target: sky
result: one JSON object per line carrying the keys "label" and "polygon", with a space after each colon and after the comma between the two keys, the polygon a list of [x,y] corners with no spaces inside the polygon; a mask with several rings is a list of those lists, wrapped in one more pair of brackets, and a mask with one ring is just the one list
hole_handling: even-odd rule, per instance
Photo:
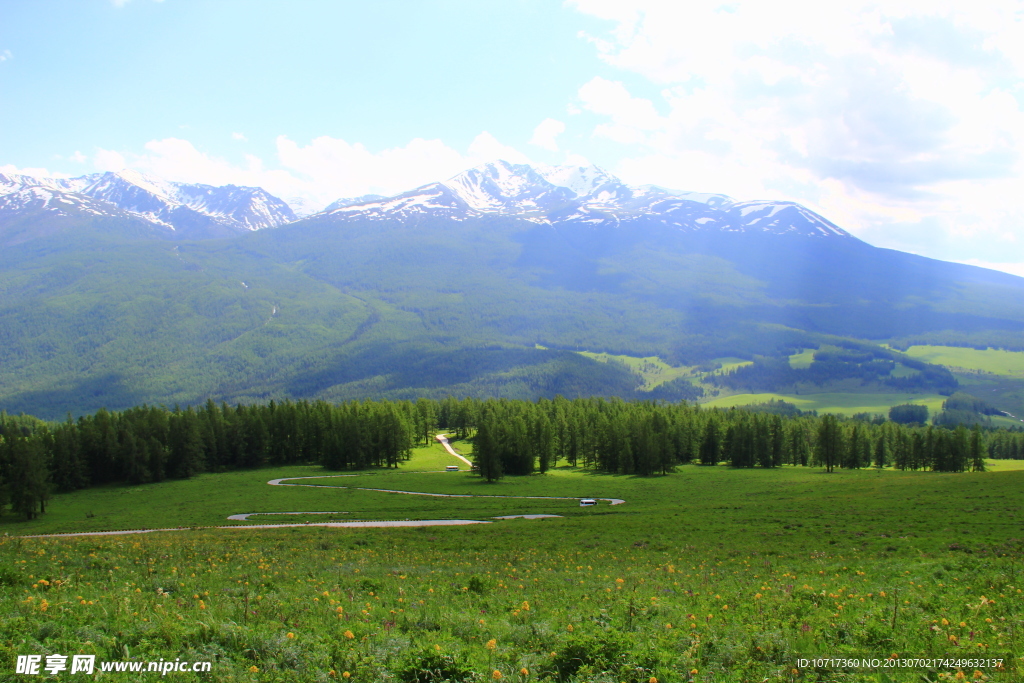
{"label": "sky", "polygon": [[130,168],[176,181],[261,186],[283,199],[301,198],[316,209],[340,197],[398,193],[498,158],[517,163],[596,164],[628,183],[727,194],[740,200],[775,199],[801,202],[873,245],[1024,274],[1024,1],[718,2],[643,0],[292,0],[288,3],[266,0],[0,0],[0,171],[65,176]]}

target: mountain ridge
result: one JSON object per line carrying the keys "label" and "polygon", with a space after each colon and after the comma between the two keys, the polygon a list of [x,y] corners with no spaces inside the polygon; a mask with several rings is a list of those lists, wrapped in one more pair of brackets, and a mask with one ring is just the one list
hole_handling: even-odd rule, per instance
{"label": "mountain ridge", "polygon": [[[1004,273],[872,247],[795,202],[737,202],[724,195],[684,193],[650,186],[629,187],[597,168],[529,168],[501,162],[393,196],[353,198],[330,210],[259,229],[221,224],[199,209],[221,216],[251,209],[252,192],[206,186],[182,187],[128,174],[39,182],[4,176],[0,184],[0,408],[52,416],[145,403],[193,404],[205,401],[442,397],[447,394],[528,398],[557,395],[596,395],[690,401],[715,388],[692,375],[647,395],[627,368],[597,362],[575,351],[660,358],[673,367],[711,366],[725,358],[744,359],[756,367],[729,380],[765,386],[783,380],[810,391],[815,383],[783,370],[794,352],[826,346],[850,350],[841,365],[813,377],[833,377],[836,391],[947,391],[957,388],[949,373],[925,372],[888,357],[883,342],[910,337],[997,344],[1024,334],[1024,279]],[[151,219],[166,210],[183,223],[173,228]],[[1016,414],[1024,400],[1012,398],[995,404]],[[1018,391],[1008,379],[990,397]]]}

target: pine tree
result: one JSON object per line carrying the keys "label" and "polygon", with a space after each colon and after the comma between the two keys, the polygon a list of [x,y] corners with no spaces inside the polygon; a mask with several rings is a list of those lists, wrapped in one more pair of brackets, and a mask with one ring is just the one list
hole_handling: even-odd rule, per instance
{"label": "pine tree", "polygon": [[982,435],[979,427],[976,423],[971,430],[969,450],[972,471],[977,472],[985,471],[984,450],[982,442]]}

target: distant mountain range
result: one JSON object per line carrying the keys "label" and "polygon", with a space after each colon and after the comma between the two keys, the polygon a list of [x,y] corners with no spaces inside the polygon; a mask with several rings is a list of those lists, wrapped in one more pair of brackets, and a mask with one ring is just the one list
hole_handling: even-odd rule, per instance
{"label": "distant mountain range", "polygon": [[[172,183],[128,171],[64,179],[0,176],[0,408],[52,416],[145,402],[190,404],[207,400],[328,399],[462,395],[532,398],[557,394],[692,399],[710,392],[751,390],[949,392],[958,384],[949,371],[904,359],[890,347],[914,341],[1024,347],[1024,278],[872,247],[800,204],[772,201],[738,202],[724,195],[629,186],[596,167],[535,167],[496,162],[390,197],[372,195],[338,200],[315,214],[295,199],[292,206],[259,188]],[[687,371],[652,392],[626,365],[599,362],[577,351],[660,358]],[[789,368],[787,357],[803,349],[829,349],[809,369]],[[718,365],[740,359],[754,364],[727,381],[707,375]],[[1016,414],[1024,407],[1024,394],[1002,404],[988,387],[993,403]]]}
{"label": "distant mountain range", "polygon": [[[793,233],[814,236],[852,237],[826,219],[793,202],[738,202],[724,195],[673,191],[654,186],[630,187],[597,167],[545,166],[534,167],[498,161],[465,171],[447,181],[429,184],[392,197],[376,195],[339,199],[318,213],[345,220],[400,220],[428,216],[460,220],[489,215],[512,216],[540,224],[616,225],[624,228],[652,224],[693,231]],[[292,200],[294,207],[259,188],[176,183],[129,170],[62,179],[0,173],[0,230],[29,216],[62,217],[96,216],[137,219],[150,225],[153,236],[176,239],[213,239],[279,226],[314,215],[302,200]]]}
{"label": "distant mountain range", "polygon": [[612,225],[625,229],[650,225],[667,226],[689,232],[751,232],[851,238],[849,234],[817,214],[795,203],[762,201],[738,202],[725,195],[673,191],[651,185],[636,187],[627,185],[597,167],[541,166],[516,165],[501,161],[468,170],[444,182],[430,184],[392,197],[370,196],[336,202],[323,211],[333,218],[352,220],[405,220],[419,216],[441,217],[456,220],[492,215],[510,216],[544,225]]}
{"label": "distant mountain range", "polygon": [[69,179],[41,178],[26,175],[0,174],[0,235],[4,226],[16,223],[30,217],[48,219],[95,217],[132,218],[149,225],[154,236],[181,239],[206,239],[223,237],[281,225],[296,220],[296,215],[289,205],[260,188],[177,183],[163,180],[129,170],[117,172],[97,173]]}

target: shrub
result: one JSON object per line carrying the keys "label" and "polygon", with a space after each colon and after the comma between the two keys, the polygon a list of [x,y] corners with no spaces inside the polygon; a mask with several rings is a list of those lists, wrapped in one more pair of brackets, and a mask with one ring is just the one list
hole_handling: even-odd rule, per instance
{"label": "shrub", "polygon": [[453,682],[457,683],[473,679],[473,672],[455,656],[428,648],[417,652],[410,653],[398,673],[398,679],[404,683],[430,683]]}

